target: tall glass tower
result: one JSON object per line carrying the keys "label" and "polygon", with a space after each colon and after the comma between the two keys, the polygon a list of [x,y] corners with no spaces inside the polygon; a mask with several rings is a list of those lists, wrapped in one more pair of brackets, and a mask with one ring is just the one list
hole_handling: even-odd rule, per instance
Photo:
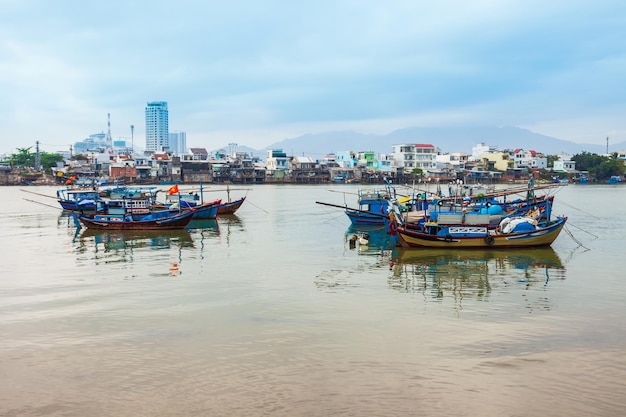
{"label": "tall glass tower", "polygon": [[182,131],[169,132],[169,142],[170,150],[175,156],[180,156],[186,153],[186,132]]}
{"label": "tall glass tower", "polygon": [[145,111],[145,117],[146,151],[153,152],[160,152],[169,149],[169,138],[168,111],[167,102],[160,101],[158,102],[148,102]]}

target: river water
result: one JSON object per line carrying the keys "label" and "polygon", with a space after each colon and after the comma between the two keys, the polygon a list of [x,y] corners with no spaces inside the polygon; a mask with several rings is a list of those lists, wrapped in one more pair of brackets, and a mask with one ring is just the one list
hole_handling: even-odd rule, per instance
{"label": "river water", "polygon": [[369,245],[351,248],[349,222],[342,210],[314,202],[355,205],[357,185],[327,186],[260,185],[231,195],[247,193],[248,199],[237,215],[192,225],[186,232],[112,234],[78,231],[72,220],[56,207],[53,187],[3,187],[4,201],[0,209],[2,268],[0,279],[0,410],[2,416],[564,416],[626,416],[626,186],[572,185],[556,190],[554,213],[569,216],[567,229],[548,250],[442,252],[394,249],[386,235],[372,228]]}

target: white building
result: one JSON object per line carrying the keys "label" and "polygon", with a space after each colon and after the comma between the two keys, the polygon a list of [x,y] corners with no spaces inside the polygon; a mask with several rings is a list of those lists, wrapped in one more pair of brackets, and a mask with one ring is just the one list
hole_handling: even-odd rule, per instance
{"label": "white building", "polygon": [[158,101],[160,102],[148,102],[145,111],[145,119],[146,151],[151,152],[161,152],[169,149],[169,136],[168,113],[168,109],[167,102]]}
{"label": "white building", "polygon": [[553,162],[553,171],[566,172],[571,172],[575,171],[575,161],[571,160],[570,155],[559,155],[559,159]]}
{"label": "white building", "polygon": [[437,166],[436,159],[437,154],[436,149],[432,144],[400,144],[398,145],[393,145],[393,157],[396,167],[400,167],[403,168],[404,172],[409,173],[415,168],[420,168],[425,173],[429,171],[435,170]]}
{"label": "white building", "polygon": [[437,168],[440,170],[445,169],[452,169],[457,172],[461,171],[465,169],[465,165],[469,158],[467,154],[458,152],[453,153],[448,153],[440,154],[436,155]]}
{"label": "white building", "polygon": [[514,162],[514,168],[530,168],[547,169],[547,158],[543,156],[544,155],[533,150],[526,151],[522,149],[515,149],[511,155]]}
{"label": "white building", "polygon": [[485,143],[480,143],[472,148],[472,152],[471,159],[473,161],[480,161],[482,157],[483,154],[492,153],[496,152],[498,147],[486,145]]}

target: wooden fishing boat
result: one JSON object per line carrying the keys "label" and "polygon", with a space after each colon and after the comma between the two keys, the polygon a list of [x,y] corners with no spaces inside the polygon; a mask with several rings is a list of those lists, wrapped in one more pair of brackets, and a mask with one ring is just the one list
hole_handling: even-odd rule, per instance
{"label": "wooden fishing boat", "polygon": [[87,228],[105,230],[155,230],[184,229],[193,218],[195,213],[193,209],[174,213],[168,210],[156,211],[145,214],[129,214],[123,215],[97,214],[90,216],[73,212],[73,214],[80,223]]}
{"label": "wooden fishing boat", "polygon": [[74,190],[66,189],[56,191],[58,201],[63,210],[76,211],[94,211],[102,209],[102,199],[101,199],[98,191],[79,189]]}
{"label": "wooden fishing boat", "polygon": [[420,228],[412,228],[406,225],[399,224],[392,217],[391,230],[399,236],[399,242],[402,246],[455,249],[474,248],[510,248],[550,246],[558,236],[566,223],[568,217],[558,217],[554,220],[537,223],[536,219],[528,217],[506,218],[497,229],[491,229],[485,224],[469,222],[460,222],[456,219],[441,219],[437,222],[427,222]]}
{"label": "wooden fishing boat", "polygon": [[197,206],[190,208],[186,208],[183,210],[193,210],[195,214],[194,215],[194,219],[215,219],[221,206],[221,200],[219,199],[209,202],[203,203]]}
{"label": "wooden fishing boat", "polygon": [[[346,204],[342,205],[335,204],[316,201],[316,203],[332,207],[343,208],[353,226],[379,226],[384,225],[389,213],[389,204],[391,200],[396,198],[395,188],[388,182],[385,189],[362,189],[357,191],[357,208],[350,207]],[[356,194],[354,193],[341,192],[344,194]]]}
{"label": "wooden fishing boat", "polygon": [[[200,185],[199,194],[193,191],[188,194],[184,194],[178,193],[178,189],[176,189],[176,194],[170,193],[166,196],[166,205],[174,205],[179,204],[183,209],[188,208],[199,208],[205,206],[204,199],[204,193],[211,192],[220,192],[224,190],[204,190],[201,182]],[[227,191],[227,199],[225,203],[222,199],[214,201],[221,201],[221,202],[215,213],[201,217],[201,214],[197,214],[197,218],[214,218],[218,215],[233,215],[240,208],[246,199],[245,195],[239,199],[235,200],[230,200],[230,192],[231,190],[227,184],[226,193]]]}
{"label": "wooden fishing boat", "polygon": [[246,196],[244,196],[239,199],[227,202],[220,204],[219,208],[216,215],[233,215],[242,205],[246,199]]}
{"label": "wooden fishing boat", "polygon": [[353,225],[379,225],[384,224],[384,218],[380,216],[388,214],[389,199],[390,197],[387,192],[383,192],[375,190],[360,190],[358,194],[358,209],[346,208],[345,212]]}

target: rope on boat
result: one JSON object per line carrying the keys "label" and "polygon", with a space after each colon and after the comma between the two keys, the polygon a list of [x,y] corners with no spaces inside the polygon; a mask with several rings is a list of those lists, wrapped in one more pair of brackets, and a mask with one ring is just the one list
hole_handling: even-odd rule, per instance
{"label": "rope on boat", "polygon": [[344,213],[340,213],[340,214],[325,221],[324,223],[329,223],[337,221],[339,218],[344,216],[345,215]]}
{"label": "rope on boat", "polygon": [[64,210],[60,207],[51,205],[44,203],[29,199],[23,198],[24,200],[35,203],[43,205],[49,207],[61,210]]}
{"label": "rope on boat", "polygon": [[596,219],[598,219],[601,217],[598,217],[592,214],[572,205],[562,202],[564,201],[559,201],[558,205],[559,204],[562,204],[569,207],[579,211],[586,215]]}
{"label": "rope on boat", "polygon": [[582,247],[587,250],[591,250],[590,249],[583,245],[582,242],[581,242],[575,238],[567,226],[565,226],[564,229],[567,234],[571,237],[573,241],[577,243],[580,247]]}
{"label": "rope on boat", "polygon": [[267,214],[269,214],[269,212],[264,209],[253,203],[247,199],[246,202],[257,208],[261,210]]}
{"label": "rope on boat", "polygon": [[24,189],[20,189],[20,191],[36,195],[48,198],[57,199],[58,197],[45,194],[40,193],[27,190]]}

